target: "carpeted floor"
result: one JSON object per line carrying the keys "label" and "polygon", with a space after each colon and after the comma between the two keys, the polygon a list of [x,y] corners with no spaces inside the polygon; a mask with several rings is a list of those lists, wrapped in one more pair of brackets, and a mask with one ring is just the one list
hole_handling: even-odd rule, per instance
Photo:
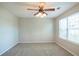
{"label": "carpeted floor", "polygon": [[72,56],[72,54],[71,54],[56,44],[54,43],[22,43],[18,44],[14,47],[2,55],[3,56]]}

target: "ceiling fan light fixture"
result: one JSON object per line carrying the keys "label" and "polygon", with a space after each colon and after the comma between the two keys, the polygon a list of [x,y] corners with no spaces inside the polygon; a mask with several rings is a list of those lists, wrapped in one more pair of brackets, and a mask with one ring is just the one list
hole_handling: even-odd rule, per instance
{"label": "ceiling fan light fixture", "polygon": [[40,12],[34,16],[40,17],[44,17],[48,14],[41,12]]}
{"label": "ceiling fan light fixture", "polygon": [[46,16],[45,12],[43,15],[44,16]]}
{"label": "ceiling fan light fixture", "polygon": [[38,16],[37,17],[41,15],[41,13],[39,13],[34,16]]}

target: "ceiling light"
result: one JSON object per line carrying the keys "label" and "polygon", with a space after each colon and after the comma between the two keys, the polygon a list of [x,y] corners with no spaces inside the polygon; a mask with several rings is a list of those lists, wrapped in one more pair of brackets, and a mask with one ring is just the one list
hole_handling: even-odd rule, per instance
{"label": "ceiling light", "polygon": [[40,12],[34,16],[41,17],[45,17],[47,14],[43,12]]}

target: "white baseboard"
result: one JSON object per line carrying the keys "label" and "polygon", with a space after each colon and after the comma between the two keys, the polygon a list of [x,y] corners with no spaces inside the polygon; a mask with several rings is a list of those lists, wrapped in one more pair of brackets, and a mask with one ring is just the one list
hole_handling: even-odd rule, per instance
{"label": "white baseboard", "polygon": [[76,54],[70,50],[65,47],[61,44],[56,42],[57,46],[58,45],[70,53],[74,56],[77,56],[77,54]]}
{"label": "white baseboard", "polygon": [[18,44],[18,41],[17,43],[7,49],[1,53],[0,54],[1,55],[8,51],[8,50],[12,48]]}
{"label": "white baseboard", "polygon": [[48,41],[46,42],[18,42],[21,43],[55,43],[55,41]]}

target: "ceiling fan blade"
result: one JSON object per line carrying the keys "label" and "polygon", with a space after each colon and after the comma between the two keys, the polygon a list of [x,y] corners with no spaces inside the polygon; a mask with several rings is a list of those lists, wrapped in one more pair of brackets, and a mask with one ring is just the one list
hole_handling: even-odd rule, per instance
{"label": "ceiling fan blade", "polygon": [[38,12],[34,14],[34,16],[38,14],[40,12]]}
{"label": "ceiling fan blade", "polygon": [[27,10],[31,10],[38,11],[38,9],[27,8]]}
{"label": "ceiling fan blade", "polygon": [[44,14],[49,15],[45,12],[42,13],[46,13]]}
{"label": "ceiling fan blade", "polygon": [[55,11],[55,8],[51,8],[49,9],[44,9],[44,11]]}

